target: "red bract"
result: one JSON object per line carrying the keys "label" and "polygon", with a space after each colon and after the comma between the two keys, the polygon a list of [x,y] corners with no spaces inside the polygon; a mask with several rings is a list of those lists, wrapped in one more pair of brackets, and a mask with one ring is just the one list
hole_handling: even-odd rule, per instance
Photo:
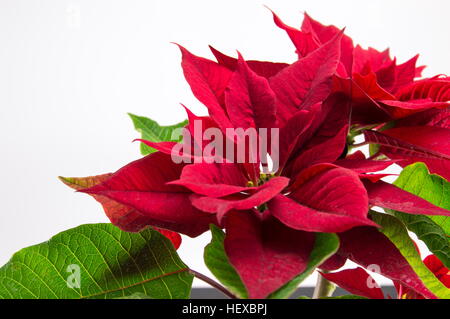
{"label": "red bract", "polygon": [[401,127],[388,130],[382,132],[372,131],[366,131],[365,136],[367,141],[381,145],[380,152],[390,158],[399,160],[399,164],[404,167],[417,162],[422,162],[426,163],[432,173],[436,173],[450,180],[450,129],[431,126],[410,126],[406,127]]}
{"label": "red bract", "polygon": [[[159,151],[130,164],[113,174],[103,176],[97,182],[79,189],[90,194],[102,203],[112,222],[126,231],[137,231],[149,225],[195,237],[207,231],[212,223],[226,230],[225,250],[252,298],[265,298],[306,269],[317,233],[338,233],[341,240],[341,250],[323,265],[323,269],[339,269],[348,258],[364,267],[374,264],[382,265],[383,275],[428,298],[434,298],[395,246],[381,233],[368,215],[369,209],[375,206],[415,215],[437,215],[450,216],[450,212],[383,181],[384,174],[379,173],[395,163],[404,166],[417,162],[425,162],[432,171],[450,179],[450,134],[448,101],[450,97],[449,78],[438,77],[416,81],[424,68],[416,66],[418,56],[402,64],[391,58],[388,50],[363,49],[341,30],[333,26],[324,26],[306,15],[301,29],[290,28],[274,14],[275,25],[286,31],[295,46],[299,59],[293,64],[247,61],[239,53],[236,59],[211,48],[217,62],[196,56],[180,45],[183,73],[194,95],[206,106],[209,116],[198,117],[186,108],[189,120],[186,130],[194,137],[181,143],[141,141]],[[279,129],[279,144],[274,137],[269,137],[270,155],[276,162],[275,169],[267,174],[267,164],[258,152],[245,145],[245,138],[230,136],[229,129]],[[362,269],[324,276],[359,294],[372,298],[383,298],[380,290],[368,290],[349,281],[352,275],[361,282],[369,277]],[[203,137],[209,128],[221,133],[220,141],[222,145],[231,140],[233,147],[245,146],[245,161],[239,162],[235,154],[204,154],[211,146]],[[356,135],[365,135],[366,143],[379,144],[379,150],[368,159],[362,152],[349,153]],[[193,152],[174,157],[185,161],[182,165],[173,163],[174,148],[189,147]],[[200,136],[194,133],[200,124]],[[383,154],[389,159],[379,160]]]}
{"label": "red bract", "polygon": [[[371,299],[385,299],[384,294],[381,288],[377,284],[375,280],[362,268],[356,268],[333,273],[321,273],[325,278],[351,293],[357,295]],[[450,272],[436,256],[431,255],[424,260],[424,263],[443,284],[448,288],[450,288]],[[398,299],[426,299],[430,298],[429,293],[422,294],[416,289],[412,289],[408,286],[398,281],[394,281],[398,295]]]}
{"label": "red bract", "polygon": [[364,269],[360,268],[350,269],[334,273],[320,273],[323,277],[349,292],[353,294],[371,299],[384,299],[384,295],[382,289],[378,286],[374,280]]}
{"label": "red bract", "polygon": [[[93,197],[102,205],[108,218],[109,218],[112,223],[121,229],[128,232],[138,232],[153,224],[153,220],[134,208],[120,203],[101,195],[94,195]],[[84,178],[66,178],[60,177],[61,181],[70,187],[78,191],[81,191],[99,184],[109,179],[114,174],[107,174],[103,175]],[[170,239],[176,249],[180,247],[182,240],[181,236],[178,233],[167,230],[154,227],[154,229],[158,231]]]}
{"label": "red bract", "polygon": [[132,208],[141,216],[146,218],[149,225],[182,233],[191,236],[197,236],[208,230],[210,224],[215,222],[211,215],[199,211],[191,204],[189,198],[190,194],[184,189],[177,186],[166,185],[167,183],[179,178],[183,165],[174,164],[170,157],[162,153],[155,153],[128,165],[112,175],[102,183],[80,191],[88,194],[105,197],[113,201]]}
{"label": "red bract", "polygon": [[268,212],[262,214],[255,211],[231,212],[226,224],[227,236],[225,240],[225,248],[230,261],[239,273],[249,293],[249,298],[264,298],[291,280],[297,275],[305,270],[308,264],[309,257],[314,245],[315,238],[314,234],[290,229],[271,216]]}

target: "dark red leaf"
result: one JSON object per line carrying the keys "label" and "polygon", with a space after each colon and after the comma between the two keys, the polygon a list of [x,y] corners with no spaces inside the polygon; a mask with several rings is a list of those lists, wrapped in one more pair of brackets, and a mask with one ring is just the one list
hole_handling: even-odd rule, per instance
{"label": "dark red leaf", "polygon": [[[384,299],[384,295],[382,289],[377,285],[375,281],[364,269],[360,268],[350,269],[335,273],[321,273],[322,276],[352,294],[364,297],[371,299]],[[369,286],[369,284],[374,286]]]}
{"label": "dark red leaf", "polygon": [[300,109],[309,109],[317,103],[324,101],[330,95],[332,87],[332,77],[335,73],[339,61],[342,33],[340,33],[324,45],[306,57],[286,68],[279,73],[270,80],[270,84],[278,99],[277,110],[280,122],[284,123]]}
{"label": "dark red leaf", "polygon": [[266,78],[259,76],[251,70],[240,55],[239,60],[235,71],[225,92],[225,102],[228,115],[234,127],[246,129],[251,128],[263,128],[268,129],[275,127],[276,121],[275,95],[271,88]]}
{"label": "dark red leaf", "polygon": [[[248,60],[250,61],[246,61],[247,65],[257,74],[268,79],[274,76],[280,72],[280,71],[289,66],[289,64],[283,63],[278,63],[262,61]],[[236,70],[238,59],[233,58],[226,55],[220,52],[214,48],[210,46],[211,50],[219,64],[223,65],[232,71]]]}
{"label": "dark red leaf", "polygon": [[242,172],[236,164],[229,164],[225,163],[221,164],[217,163],[212,164],[202,163],[200,164],[195,164],[184,167],[180,179],[169,183],[170,184],[183,186],[200,195],[217,198],[251,190],[246,185],[248,181]]}
{"label": "dark red leaf", "polygon": [[313,247],[315,239],[313,234],[294,230],[283,225],[267,213],[263,214],[251,211],[231,212],[227,218],[226,227],[225,249],[231,263],[237,271],[246,287],[251,299],[260,299],[268,297],[268,295],[277,290],[305,270],[308,264],[309,257]]}
{"label": "dark red leaf", "polygon": [[373,173],[382,171],[395,164],[397,161],[374,160],[360,159],[352,159],[346,158],[348,159],[339,160],[334,163],[337,165],[349,169],[361,174],[368,173]]}
{"label": "dark red leaf", "polygon": [[[301,29],[304,32],[313,34],[315,38],[319,39],[321,44],[323,44],[329,41],[342,31],[333,25],[325,26],[317,21],[313,19],[305,12],[303,23]],[[353,56],[354,44],[351,38],[344,34],[342,38],[341,50],[340,59],[340,64],[338,67],[338,74],[344,77],[352,75]]]}
{"label": "dark red leaf", "polygon": [[430,126],[439,127],[443,128],[450,129],[450,108],[445,109],[432,109],[412,115],[406,118],[397,121],[397,127],[410,126],[408,127],[415,126]]}
{"label": "dark red leaf", "polygon": [[431,299],[435,299],[437,297],[428,290],[398,249],[389,239],[375,228],[371,227],[358,227],[339,235],[341,242],[340,255],[348,257],[352,261],[365,268],[376,266],[380,270],[380,274],[392,280],[401,282],[402,284]]}
{"label": "dark red leaf", "polygon": [[272,12],[275,24],[280,28],[284,30],[287,34],[293,43],[297,50],[297,54],[299,55],[299,58],[303,58],[318,48],[321,44],[319,39],[315,38],[314,34],[310,32],[304,32],[298,29],[296,29],[287,25],[273,12]]}
{"label": "dark red leaf", "polygon": [[224,94],[232,75],[232,72],[226,68],[214,62],[194,55],[181,46],[179,46],[182,53],[182,66],[185,77],[191,88],[193,93],[197,98],[201,102],[207,107],[212,118],[223,128],[231,127],[230,123],[223,106],[224,104]]}
{"label": "dark red leaf", "polygon": [[381,181],[374,183],[367,181],[364,184],[367,190],[369,198],[369,202],[371,205],[394,210],[405,213],[416,215],[425,215],[450,216],[450,211],[436,206],[425,200],[415,195],[405,191],[393,185]]}
{"label": "dark red leaf", "polygon": [[434,102],[430,99],[423,100],[415,100],[405,101],[387,100],[379,101],[380,105],[388,112],[393,119],[399,119],[404,118],[413,114],[435,108],[438,109],[449,108],[450,104],[445,102]]}
{"label": "dark red leaf", "polygon": [[196,237],[209,229],[209,225],[216,222],[214,216],[201,212],[192,206],[189,199],[190,194],[182,187],[174,185],[167,185],[168,182],[179,179],[183,166],[174,164],[170,157],[161,153],[154,153],[144,158],[127,165],[102,183],[81,191],[88,194],[106,197],[116,202],[130,207],[143,214],[149,221],[149,225],[182,233],[192,237]]}
{"label": "dark red leaf", "polygon": [[271,212],[275,217],[288,226],[294,229],[315,232],[335,233],[345,231],[357,226],[365,225],[378,226],[367,218],[368,210],[368,202],[367,193],[357,174],[352,171],[330,165],[317,165],[301,173],[295,182],[288,197],[280,195],[274,198],[268,205]]}
{"label": "dark red leaf", "polygon": [[[105,213],[110,220],[112,224],[127,232],[139,232],[151,225],[152,220],[148,218],[142,213],[131,207],[121,204],[106,197],[98,195],[93,195],[93,198],[99,202],[103,207]],[[110,178],[114,174],[107,174],[103,175],[83,178],[60,178],[66,185],[78,191],[80,191],[100,184]],[[154,228],[170,239],[177,250],[180,247],[182,239],[178,233],[158,228]]]}
{"label": "dark red leaf", "polygon": [[436,173],[450,180],[450,129],[426,126],[419,127],[406,127],[391,129],[383,132],[369,131],[365,132],[366,141],[372,143],[381,145],[380,153],[384,154],[390,158],[396,160],[403,160],[398,163],[404,167],[417,162],[424,162],[429,168],[432,173]]}
{"label": "dark red leaf", "polygon": [[217,213],[218,220],[221,221],[225,214],[232,210],[249,210],[260,206],[268,202],[282,192],[289,184],[289,179],[282,177],[275,177],[266,183],[256,188],[254,191],[249,194],[241,194],[237,196],[226,198],[219,198],[201,197],[197,195],[193,195],[191,198],[193,205],[204,212]]}
{"label": "dark red leaf", "polygon": [[397,98],[402,101],[405,101],[421,99],[430,99],[435,102],[446,102],[450,101],[450,82],[449,78],[437,78],[427,79],[421,80],[414,83],[399,90],[396,94]]}

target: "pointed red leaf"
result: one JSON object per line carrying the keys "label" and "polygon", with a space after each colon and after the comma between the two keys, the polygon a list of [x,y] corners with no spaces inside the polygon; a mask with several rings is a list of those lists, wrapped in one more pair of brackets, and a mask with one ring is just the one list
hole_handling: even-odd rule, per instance
{"label": "pointed red leaf", "polygon": [[[395,58],[393,61],[375,72],[377,79],[378,84],[384,89],[390,92],[391,92],[396,83],[396,77],[397,63]],[[371,70],[372,68],[370,64],[366,66],[367,70]]]}
{"label": "pointed red leaf", "polygon": [[401,282],[402,284],[431,299],[435,299],[437,297],[429,291],[395,245],[384,235],[375,228],[369,227],[358,227],[339,235],[341,242],[340,255],[348,257],[352,261],[365,268],[372,267],[376,264],[382,275],[392,280]]}
{"label": "pointed red leaf", "polygon": [[[216,159],[214,155],[208,156],[203,153],[203,147],[198,154],[195,151],[195,147],[193,143],[189,144],[185,141],[181,143],[173,142],[155,142],[139,139],[134,141],[137,141],[143,143],[148,146],[153,148],[164,154],[169,156],[179,162],[188,163],[199,162],[197,163],[210,162],[214,162]],[[195,138],[195,135],[192,136]],[[204,143],[204,145],[208,143]]]}
{"label": "pointed red leaf", "polygon": [[335,73],[339,61],[342,33],[340,33],[324,45],[306,57],[286,68],[279,73],[270,80],[270,84],[278,99],[277,108],[282,124],[299,109],[308,109],[317,103],[324,101],[330,95],[332,87],[332,77]]}
{"label": "pointed red leaf", "polygon": [[318,209],[312,208],[306,205],[302,205],[298,200],[294,200],[285,196],[279,195],[268,203],[269,208],[274,216],[284,224],[293,229],[301,230],[311,232],[340,233],[359,226],[367,225],[376,227],[377,225],[368,219],[349,215],[335,213],[331,211],[326,211]]}
{"label": "pointed red leaf", "polygon": [[185,77],[191,88],[193,93],[197,98],[201,102],[207,107],[212,118],[223,128],[231,127],[225,111],[223,107],[224,103],[224,93],[233,73],[226,68],[214,62],[194,55],[181,46],[179,46],[182,53],[182,66]]}
{"label": "pointed red leaf", "polygon": [[377,77],[375,73],[372,72],[366,75],[354,74],[353,78],[353,82],[355,86],[353,88],[352,99],[357,101],[362,100],[367,100],[367,96],[376,101],[383,100],[394,100],[395,98],[394,96],[382,88],[378,83]]}
{"label": "pointed red leaf", "polygon": [[225,102],[228,115],[234,127],[246,129],[251,128],[263,128],[268,129],[275,127],[276,121],[275,95],[271,88],[266,78],[259,76],[251,70],[240,55],[239,60],[235,71],[225,92]]}
{"label": "pointed red leaf", "polygon": [[320,267],[322,270],[330,272],[331,271],[335,271],[340,269],[345,266],[347,262],[347,258],[336,253],[323,263]]}
{"label": "pointed red leaf", "polygon": [[245,191],[253,190],[249,188],[246,185],[248,181],[245,177],[238,165],[225,163],[221,164],[217,163],[211,164],[203,163],[201,164],[187,165],[183,170],[180,179],[169,183],[171,185],[178,185],[183,186],[200,195],[216,198],[223,197]]}
{"label": "pointed red leaf", "polygon": [[385,122],[391,120],[388,112],[379,105],[378,100],[393,100],[396,98],[385,90],[378,84],[376,75],[372,71],[366,75],[354,74],[352,79],[346,79],[335,76],[333,79],[333,91],[343,93],[350,97],[352,102],[352,122],[360,124],[371,124]]}
{"label": "pointed red leaf", "polygon": [[409,127],[397,128],[381,132],[369,131],[365,132],[366,141],[382,145],[380,152],[392,159],[402,160],[399,164],[404,167],[416,162],[424,162],[429,168],[432,173],[436,173],[441,175],[445,178],[450,179],[450,129],[426,126],[420,126],[418,127]]}
{"label": "pointed red leaf", "polygon": [[[189,122],[186,128],[189,130],[192,141],[191,142],[192,147],[198,147],[203,150],[211,141],[205,140],[204,138],[205,132],[209,129],[215,129],[219,128],[216,122],[210,117],[200,117],[191,112],[188,108],[182,105],[186,112],[188,117]],[[196,134],[196,127],[200,134]],[[224,139],[224,144],[225,146],[225,137]]]}
{"label": "pointed red leaf", "polygon": [[360,268],[350,269],[335,273],[320,273],[323,277],[349,292],[349,293],[371,299],[385,299],[382,289],[377,285],[375,281],[364,269]]}
{"label": "pointed red leaf", "polygon": [[439,109],[448,108],[450,104],[446,102],[434,102],[430,99],[426,99],[424,100],[412,100],[408,101],[384,100],[379,102],[386,110],[391,116],[394,119],[400,119],[416,113],[435,108]]}
{"label": "pointed red leaf", "polygon": [[[257,74],[268,79],[274,76],[280,72],[280,71],[289,66],[289,64],[283,63],[278,63],[262,61],[248,60],[250,61],[246,61],[247,65]],[[235,71],[238,63],[238,59],[233,58],[222,53],[210,46],[210,49],[215,57],[219,64],[226,67],[232,71]]]}
{"label": "pointed red leaf", "polygon": [[[302,153],[306,150],[324,142],[340,133],[339,130],[349,122],[349,105],[346,98],[340,94],[333,94],[322,103],[319,103],[313,106],[309,111],[303,110],[296,113],[293,117],[289,119],[285,126],[280,129],[280,149],[279,153],[280,163],[280,171],[284,168],[288,161],[298,157]],[[293,175],[291,171],[286,172],[282,172],[289,176]]]}
{"label": "pointed red leaf", "polygon": [[283,286],[306,269],[311,251],[312,251],[315,239],[313,234],[294,230],[283,225],[267,213],[263,215],[257,212],[248,211],[230,213],[227,219],[226,228],[225,249],[231,263],[237,271],[246,287],[251,299],[261,299],[266,297]]}
{"label": "pointed red leaf", "polygon": [[[333,163],[343,154],[346,147],[349,124],[350,120],[350,104],[348,100],[344,95],[338,94],[334,94],[323,103],[322,108],[324,115],[322,122],[320,123],[320,116],[316,116],[314,120],[315,125],[312,125],[308,130],[309,134],[305,136],[308,140],[296,150],[295,156],[289,175],[294,176],[307,167],[322,163]],[[317,129],[317,124],[320,124]]]}
{"label": "pointed red leaf", "polygon": [[292,191],[288,197],[278,196],[268,203],[269,208],[275,217],[288,226],[294,229],[315,232],[335,233],[345,231],[357,226],[366,225],[377,226],[367,217],[368,211],[368,202],[367,193],[357,174],[352,171],[330,165],[317,165],[301,173],[292,187]]}
{"label": "pointed red leaf", "polygon": [[280,169],[283,169],[285,165],[293,153],[295,149],[304,144],[309,137],[310,133],[306,134],[309,130],[313,123],[314,118],[321,112],[321,107],[319,104],[313,109],[309,111],[303,110],[298,112],[288,120],[286,124],[280,131],[279,149],[276,150],[279,154]]}
{"label": "pointed red leaf", "polygon": [[406,126],[410,127],[413,126],[428,126],[439,127],[443,128],[450,129],[450,108],[445,109],[432,109],[419,113],[415,114],[403,119],[397,121],[397,127],[401,127]]}
{"label": "pointed red leaf", "polygon": [[[303,32],[309,33],[313,34],[316,39],[319,39],[321,44],[323,44],[329,41],[334,37],[342,31],[333,25],[325,26],[317,21],[313,19],[305,12],[303,23],[301,28]],[[340,56],[340,60],[339,75],[344,77],[352,75],[353,56],[354,44],[351,38],[344,34],[342,38],[341,51]]]}
{"label": "pointed red leaf", "polygon": [[268,202],[282,192],[289,184],[289,179],[282,177],[276,177],[271,179],[271,180],[255,189],[251,194],[242,194],[229,198],[218,198],[202,197],[195,195],[191,196],[192,204],[199,209],[205,212],[213,213],[217,213],[217,217],[219,221],[229,212],[232,210],[247,210],[256,208]]}
{"label": "pointed red leaf", "polygon": [[388,49],[382,52],[372,48],[364,49],[359,45],[357,45],[354,50],[354,55],[353,72],[356,73],[363,74],[365,70],[376,72],[391,65],[393,61],[390,57],[390,53]]}
{"label": "pointed red leaf", "polygon": [[360,159],[351,159],[347,158],[347,159],[340,160],[335,162],[336,165],[349,169],[361,174],[368,173],[373,173],[382,171],[395,164],[397,161],[374,160]]}
{"label": "pointed red leaf", "polygon": [[417,76],[417,70],[416,66],[419,55],[417,55],[408,61],[402,64],[397,66],[395,70],[395,83],[393,87],[391,89],[392,92],[396,92],[399,89],[403,87],[412,83]]}
{"label": "pointed red leaf", "polygon": [[[312,146],[308,147],[302,152],[300,156],[296,158],[292,168],[293,174],[300,172],[304,169],[310,166],[323,163],[332,163],[336,161],[344,152],[347,141],[348,129],[348,125],[344,125],[338,133],[333,136],[327,139],[323,143],[318,144],[316,139],[311,142]],[[317,138],[321,133],[314,137]]]}
{"label": "pointed red leaf", "polygon": [[168,182],[178,179],[184,166],[174,164],[169,156],[158,152],[127,165],[100,184],[81,191],[90,195],[103,196],[121,204],[128,206],[143,214],[149,221],[150,225],[195,237],[208,230],[211,223],[215,223],[214,217],[197,210],[191,204],[189,198],[190,194],[183,187],[172,185],[167,185]]}
{"label": "pointed red leaf", "polygon": [[399,90],[396,94],[397,98],[402,101],[414,100],[421,99],[430,99],[435,102],[446,102],[450,101],[450,80],[447,78],[434,78],[430,79],[426,79],[418,81]]}
{"label": "pointed red leaf", "polygon": [[[140,232],[151,224],[152,220],[144,216],[145,215],[131,207],[121,204],[103,196],[93,195],[93,198],[99,202],[103,207],[105,213],[110,220],[112,224],[127,232]],[[107,174],[103,175],[83,178],[66,178],[60,177],[61,181],[70,187],[78,191],[98,185],[110,178],[114,174]],[[156,228],[154,229],[160,232],[172,241],[173,245],[177,249],[180,247],[182,239],[178,233],[166,230]]]}
{"label": "pointed red leaf", "polygon": [[162,234],[170,240],[174,246],[176,250],[180,247],[182,242],[182,238],[181,235],[175,232],[167,230],[154,227],[153,227],[154,229]]}
{"label": "pointed red leaf", "polygon": [[438,259],[438,257],[434,255],[429,255],[424,261],[424,263],[436,276],[447,288],[450,288],[450,269],[446,268],[442,261]]}
{"label": "pointed red leaf", "polygon": [[298,54],[300,58],[304,57],[315,50],[320,46],[319,39],[315,39],[313,33],[309,32],[304,32],[298,29],[296,29],[287,25],[272,11],[274,21],[277,26],[285,31],[293,43],[297,50],[297,54]]}
{"label": "pointed red leaf", "polygon": [[374,183],[367,181],[364,183],[369,196],[369,202],[371,205],[394,210],[405,213],[416,215],[425,215],[450,216],[450,211],[436,206],[425,200],[415,195],[401,189],[393,185],[381,181]]}

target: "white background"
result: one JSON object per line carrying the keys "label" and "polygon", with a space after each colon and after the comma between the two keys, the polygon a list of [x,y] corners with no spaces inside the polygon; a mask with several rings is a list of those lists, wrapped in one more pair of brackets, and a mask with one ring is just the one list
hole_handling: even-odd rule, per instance
{"label": "white background", "polygon": [[[209,56],[208,43],[232,55],[237,48],[246,58],[292,62],[295,58],[294,51],[286,35],[274,26],[269,12],[263,5],[270,6],[290,25],[299,26],[304,9],[318,21],[343,27],[359,43],[381,49],[388,47],[403,61],[420,52],[420,63],[428,65],[426,76],[444,73],[450,74],[450,42],[448,33],[450,29],[450,2],[446,0],[391,0],[387,1],[337,0],[288,1],[272,0],[183,1],[51,0],[46,1],[0,0],[0,264],[4,264],[14,252],[24,247],[45,241],[58,232],[86,223],[107,222],[101,207],[88,196],[74,193],[59,182],[57,176],[85,176],[114,171],[140,156],[138,145],[130,142],[138,136],[126,114],[130,112],[150,117],[164,124],[171,124],[184,120],[185,115],[178,103],[183,102],[200,115],[206,111],[193,97],[181,74],[179,50],[169,42],[178,42],[197,54]],[[196,240],[185,239],[180,253],[187,264],[200,271],[207,273],[202,261],[203,246],[208,242],[208,235]],[[314,284],[311,278],[305,285]]]}

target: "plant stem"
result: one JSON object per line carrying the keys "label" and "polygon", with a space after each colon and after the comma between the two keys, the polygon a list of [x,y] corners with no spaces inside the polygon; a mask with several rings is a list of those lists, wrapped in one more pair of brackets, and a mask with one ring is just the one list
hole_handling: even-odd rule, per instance
{"label": "plant stem", "polygon": [[212,279],[200,273],[190,269],[189,272],[191,274],[198,279],[203,281],[213,287],[220,291],[227,296],[232,299],[238,299],[238,298],[224,287]]}
{"label": "plant stem", "polygon": [[336,286],[323,277],[320,273],[318,276],[317,284],[314,292],[313,299],[319,299],[321,298],[332,297],[333,294],[336,288]]}

